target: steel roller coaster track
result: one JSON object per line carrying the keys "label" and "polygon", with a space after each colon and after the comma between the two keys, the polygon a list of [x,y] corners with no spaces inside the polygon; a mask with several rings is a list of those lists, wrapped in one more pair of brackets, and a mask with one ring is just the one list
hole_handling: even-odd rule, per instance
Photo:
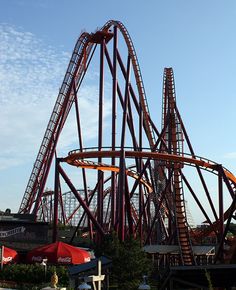
{"label": "steel roller coaster track", "polygon": [[[216,260],[224,261],[226,236],[235,213],[236,177],[221,165],[196,155],[192,146],[177,106],[173,69],[165,67],[163,80],[162,123],[160,132],[151,118],[139,64],[133,43],[127,30],[121,22],[112,20],[94,33],[82,33],[75,46],[42,142],[19,209],[19,213],[33,213],[37,219],[53,222],[54,228],[54,239],[57,239],[57,227],[59,218],[66,225],[79,210],[83,212],[78,217],[76,230],[87,234],[99,244],[107,233],[116,231],[122,241],[128,236],[139,237],[144,244],[180,245],[180,265],[194,265],[195,261],[192,246],[205,236],[214,233],[218,249]],[[85,82],[90,69],[94,67],[94,58],[99,64],[97,99],[97,138],[92,149],[85,146],[86,130],[83,122],[80,101],[82,92],[81,88]],[[59,157],[57,145],[68,116],[72,109],[75,111],[79,149],[70,151],[66,157]],[[193,202],[201,213],[206,226],[204,233],[190,229],[185,204],[186,192],[191,195]],[[199,189],[194,189],[184,171],[186,167],[195,167],[194,173],[204,194],[204,203],[198,193]],[[78,203],[68,212],[64,203],[62,191],[63,181]],[[68,164],[78,168],[80,185],[76,185],[63,168],[63,164]],[[105,80],[109,74],[109,92],[111,108],[109,118],[104,114]],[[217,185],[214,194],[214,202],[204,172],[211,172],[217,179]],[[52,163],[55,158],[55,171],[54,190],[46,192],[46,187]],[[88,176],[92,168],[96,174],[93,178],[93,188],[88,190],[91,180]],[[225,206],[225,195],[231,201]],[[48,206],[49,199],[53,206]],[[52,212],[48,215],[49,207]],[[120,43],[124,44],[120,49]]]}

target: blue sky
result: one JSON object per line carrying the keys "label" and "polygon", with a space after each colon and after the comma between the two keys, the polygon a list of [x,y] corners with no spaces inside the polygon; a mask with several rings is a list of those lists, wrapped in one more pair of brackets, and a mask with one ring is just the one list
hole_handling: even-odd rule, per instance
{"label": "blue sky", "polygon": [[0,0],[0,190],[1,204],[0,209],[5,210],[8,206],[14,211],[18,210],[44,132],[75,42],[83,29],[91,33],[110,19],[121,20],[129,31],[136,49],[141,68],[151,114],[156,123],[160,128],[161,114],[162,69],[169,66],[174,67],[178,105],[196,153],[223,164],[236,174],[236,143],[234,119],[236,104],[236,94],[234,85],[236,80],[236,4],[235,0],[189,0],[109,1],[105,0],[95,1],[63,0]]}

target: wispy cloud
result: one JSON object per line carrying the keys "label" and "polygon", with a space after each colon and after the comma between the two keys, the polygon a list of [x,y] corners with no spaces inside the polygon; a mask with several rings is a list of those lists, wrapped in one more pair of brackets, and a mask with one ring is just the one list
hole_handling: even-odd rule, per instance
{"label": "wispy cloud", "polygon": [[[94,85],[86,85],[81,88],[79,92],[78,99],[79,106],[80,110],[80,119],[81,127],[83,142],[83,147],[88,147],[97,146],[98,122],[98,94],[99,96],[98,88]],[[75,114],[72,113],[67,119],[67,120],[59,140],[58,148],[61,154],[67,155],[68,151],[70,150],[79,148],[78,136],[75,118]],[[106,122],[106,118],[111,115],[111,102],[109,98],[105,98],[104,101],[103,115],[104,119],[104,128],[108,127],[110,125]],[[72,143],[74,147],[71,148]]]}
{"label": "wispy cloud", "polygon": [[56,95],[63,75],[63,71],[68,61],[69,57],[67,53],[57,51],[53,48],[46,45],[35,37],[32,33],[23,31],[6,24],[1,24],[0,29],[0,121],[0,169],[19,164],[29,159],[34,152],[36,146],[40,143],[39,139],[42,135],[45,127]]}
{"label": "wispy cloud", "polygon": [[[26,32],[21,29],[5,24],[0,24],[0,170],[18,165],[33,159],[40,144],[54,104],[69,60],[70,54],[47,45],[30,32]],[[81,98],[80,102],[81,114],[87,120],[85,124],[86,129],[85,141],[96,137],[97,119],[97,109],[94,105],[94,97],[97,96],[97,89],[91,85],[88,86],[84,86],[80,94]],[[74,118],[68,119],[67,129],[61,139],[60,147],[65,150],[76,141],[77,136],[74,130]],[[109,101],[105,107],[105,115],[109,115],[110,109]]]}
{"label": "wispy cloud", "polygon": [[228,152],[230,153],[226,153],[224,156],[224,158],[229,159],[236,159],[236,152]]}
{"label": "wispy cloud", "polygon": [[16,28],[10,26],[6,25],[0,25],[0,80],[1,84],[0,93],[0,105],[17,103],[20,104],[24,104],[40,102],[44,99],[52,98],[53,93],[55,96],[55,88],[59,85],[59,81],[62,77],[62,72],[68,60],[69,56],[66,52],[59,52],[50,46],[46,46],[31,33],[17,30]]}

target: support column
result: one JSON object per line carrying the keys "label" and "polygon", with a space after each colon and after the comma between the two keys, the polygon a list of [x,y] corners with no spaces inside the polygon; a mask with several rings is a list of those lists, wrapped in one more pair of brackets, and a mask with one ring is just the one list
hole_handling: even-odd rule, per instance
{"label": "support column", "polygon": [[121,149],[120,154],[120,160],[119,183],[119,189],[118,187],[119,193],[119,217],[118,215],[119,222],[118,220],[119,227],[118,231],[119,235],[119,239],[122,241],[124,241],[125,237],[125,230],[124,232],[125,224],[125,189],[126,191],[125,184],[125,177],[126,171],[125,173],[126,168],[125,161],[125,153],[124,149]]}
{"label": "support column", "polygon": [[[104,83],[104,61],[105,43],[105,39],[103,38],[100,45],[100,70],[99,91],[99,108],[98,129],[98,150],[101,151],[103,143],[103,115]],[[103,189],[104,175],[103,171],[98,171],[98,181],[97,202],[97,219],[99,224],[103,227]],[[102,159],[100,156],[98,159],[98,163],[102,163]],[[98,242],[99,244],[99,239]]]}
{"label": "support column", "polygon": [[224,217],[223,200],[223,180],[222,176],[221,171],[220,169],[218,172],[218,180],[219,198],[219,235],[218,239],[219,243],[222,238],[224,231]]}
{"label": "support column", "polygon": [[121,139],[120,161],[119,180],[119,193],[118,191],[119,197],[119,222],[118,220],[119,226],[119,237],[121,241],[124,241],[125,235],[125,189],[126,191],[125,182],[126,169],[125,158],[125,148],[124,150],[125,140],[126,130],[127,116],[129,97],[129,88],[130,66],[130,55],[128,55],[127,64],[127,74],[126,78],[125,95],[123,114],[122,126]]}
{"label": "support column", "polygon": [[[112,74],[113,78],[112,97],[112,150],[115,151],[116,143],[116,130],[117,100],[117,28],[118,27],[114,26],[113,47],[113,65]],[[117,195],[116,186],[116,173],[112,171],[111,178],[111,228],[114,229],[116,221],[115,219],[116,199],[116,193]],[[115,159],[116,158],[112,157],[112,165],[115,166]]]}
{"label": "support column", "polygon": [[60,158],[56,158],[55,163],[55,175],[54,192],[54,207],[53,224],[53,235],[52,242],[56,242],[57,241],[58,233],[58,209],[59,191],[59,172],[58,168],[60,160],[58,159]]}
{"label": "support column", "polygon": [[[81,153],[83,150],[83,145],[82,132],[80,120],[80,115],[78,101],[77,93],[76,89],[76,85],[74,82],[73,91],[74,89],[75,105],[76,116],[77,126],[77,130],[79,142],[80,150]],[[88,206],[88,189],[87,182],[86,173],[84,168],[82,168],[83,186],[85,195],[85,199]],[[92,223],[89,218],[87,218],[89,229],[90,239],[93,240],[93,232]]]}
{"label": "support column", "polygon": [[[139,230],[139,235],[140,241],[143,241],[143,221],[142,223],[143,215],[143,196],[142,185],[143,184],[139,183],[139,227],[138,232]],[[143,119],[143,114],[141,100],[140,98],[139,103],[139,151],[142,151],[142,139]],[[142,158],[140,158],[139,161],[139,174],[141,174],[143,167]]]}

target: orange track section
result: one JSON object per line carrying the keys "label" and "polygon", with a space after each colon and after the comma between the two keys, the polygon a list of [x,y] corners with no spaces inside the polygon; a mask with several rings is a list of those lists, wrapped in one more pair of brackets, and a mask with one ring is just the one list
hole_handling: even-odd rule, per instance
{"label": "orange track section", "polygon": [[[136,157],[141,158],[148,158],[155,159],[172,162],[183,163],[191,165],[196,165],[203,168],[207,169],[211,169],[214,171],[218,171],[217,168],[217,164],[215,163],[208,162],[201,160],[189,157],[170,154],[165,153],[151,152],[144,151],[140,152],[136,151],[125,151],[125,157],[128,158],[132,158]],[[119,152],[121,151],[86,151],[82,152],[77,152],[73,153],[73,152],[65,158],[63,158],[63,161],[67,162],[69,164],[73,164],[74,161],[78,159],[94,158],[103,157],[103,158],[110,157],[119,157],[121,153]],[[236,185],[236,176],[235,176],[230,172],[224,168],[224,172],[228,179]]]}
{"label": "orange track section", "polygon": [[[82,152],[72,151],[66,158],[62,158],[62,161],[74,166],[99,170],[108,170],[118,172],[119,168],[115,166],[104,164],[97,164],[93,162],[89,165],[85,165],[91,161],[82,160],[85,158],[95,158],[102,157],[106,158],[113,157],[120,157],[120,151],[88,151]],[[189,165],[195,165],[200,167],[204,169],[210,169],[213,171],[217,171],[218,164],[211,161],[204,161],[199,159],[171,154],[164,153],[141,151],[143,152],[131,151],[125,151],[126,158],[132,158],[136,157],[145,158],[150,158],[158,160],[161,160],[169,162],[182,163]],[[228,179],[236,186],[236,178],[231,172],[224,168],[224,172]],[[143,183],[147,188],[150,193],[153,189],[146,180],[141,179],[140,183]],[[130,170],[127,170],[127,174],[138,180],[138,174]],[[230,208],[225,211],[224,216],[224,220],[227,220],[230,210]],[[213,223],[213,227],[209,227],[210,233],[217,225],[217,221]]]}
{"label": "orange track section", "polygon": [[[73,162],[67,162],[71,165],[76,166],[82,168],[92,169],[108,171],[119,172],[120,171],[119,167],[111,165],[109,165],[101,163],[97,163],[84,160],[80,160],[76,159],[77,160],[73,160]],[[144,184],[147,189],[149,193],[153,192],[153,188],[152,187],[145,179],[141,178],[140,181],[143,185]],[[126,172],[127,175],[135,179],[138,179],[139,177],[138,173],[134,171],[127,169]]]}

